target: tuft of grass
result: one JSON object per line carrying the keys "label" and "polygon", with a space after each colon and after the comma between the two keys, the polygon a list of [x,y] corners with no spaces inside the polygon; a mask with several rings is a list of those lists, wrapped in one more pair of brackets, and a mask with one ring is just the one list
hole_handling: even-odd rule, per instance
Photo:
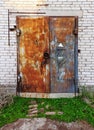
{"label": "tuft of grass", "polygon": [[[34,98],[31,99],[29,98],[14,97],[14,103],[9,106],[8,106],[1,110],[0,117],[0,127],[4,125],[14,121],[20,118],[26,118],[27,113],[28,111],[28,107],[31,101],[36,101],[38,105],[38,112],[39,110],[37,117],[44,117],[60,121],[69,122],[75,121],[78,120],[84,120],[93,125],[94,127],[94,109],[92,108],[87,104],[83,101],[81,97],[71,98],[66,98],[50,99]],[[56,112],[56,114],[54,115],[47,116],[45,113],[49,111]],[[41,109],[44,108],[44,111],[42,112],[40,112],[40,108]],[[63,114],[59,115],[57,113],[59,112],[63,112]]]}
{"label": "tuft of grass", "polygon": [[11,104],[5,107],[1,110],[0,111],[0,127],[4,125],[12,122],[20,118],[25,118],[27,114],[29,102],[31,100],[28,98],[14,97],[13,102],[13,104]]}
{"label": "tuft of grass", "polygon": [[88,99],[89,103],[92,105],[94,105],[94,91],[88,90],[87,89],[85,86],[82,86],[82,92],[81,97],[87,99]]}

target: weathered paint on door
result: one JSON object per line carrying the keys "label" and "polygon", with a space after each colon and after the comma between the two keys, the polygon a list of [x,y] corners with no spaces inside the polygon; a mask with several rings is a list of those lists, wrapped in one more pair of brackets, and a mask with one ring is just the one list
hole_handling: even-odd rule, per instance
{"label": "weathered paint on door", "polygon": [[49,92],[49,85],[50,87],[49,80],[50,82],[49,75],[49,59],[45,60],[44,55],[49,53],[49,17],[36,17],[32,18],[22,17],[17,17],[17,27],[20,31],[20,36],[18,36],[19,42],[18,40],[19,48],[19,58],[18,56],[19,62],[19,76],[21,81],[17,81],[20,82],[20,91],[23,92]]}
{"label": "weathered paint on door", "polygon": [[74,51],[75,39],[75,35],[73,34],[75,26],[75,18],[73,17],[53,17],[51,18],[50,19],[50,58],[51,56],[50,61],[51,67],[50,65],[51,79],[51,92],[68,93],[74,93],[75,89],[74,82]]}
{"label": "weathered paint on door", "polygon": [[75,17],[32,17],[34,18],[28,17],[17,17],[17,27],[20,31],[19,32],[20,36],[18,36],[18,40],[19,48],[18,53],[19,51],[18,58],[18,63],[19,67],[18,74],[18,91],[25,92],[39,92],[46,93],[44,92],[57,93],[74,93],[75,91],[75,86],[74,82],[75,76],[75,53],[74,55],[75,49],[75,41],[76,41],[74,33],[75,23]]}

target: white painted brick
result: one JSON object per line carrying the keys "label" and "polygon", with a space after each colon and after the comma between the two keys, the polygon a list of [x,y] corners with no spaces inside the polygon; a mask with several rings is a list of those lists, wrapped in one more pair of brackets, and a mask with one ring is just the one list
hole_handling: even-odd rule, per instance
{"label": "white painted brick", "polygon": [[[11,37],[10,35],[11,40],[10,41],[11,45],[9,47],[8,44],[8,9],[17,10],[26,10],[26,11],[36,9],[38,10],[40,8],[41,11],[58,9],[69,10],[82,10],[83,14],[84,15],[80,18],[79,19],[79,25],[78,46],[81,50],[81,53],[77,56],[79,56],[78,59],[79,77],[79,81],[81,85],[94,85],[94,0],[47,0],[40,2],[38,1],[38,4],[45,3],[43,4],[47,3],[50,5],[47,7],[36,7],[37,1],[38,0],[33,1],[34,0],[28,0],[28,2],[25,0],[18,0],[20,1],[15,0],[11,1],[12,0],[0,0],[0,83],[3,84],[10,84],[8,85],[15,84],[16,86],[17,59],[17,45],[16,41],[15,32],[11,32]],[[15,15],[12,14],[10,20],[11,20],[10,25],[11,23],[10,27],[13,27],[16,23]]]}

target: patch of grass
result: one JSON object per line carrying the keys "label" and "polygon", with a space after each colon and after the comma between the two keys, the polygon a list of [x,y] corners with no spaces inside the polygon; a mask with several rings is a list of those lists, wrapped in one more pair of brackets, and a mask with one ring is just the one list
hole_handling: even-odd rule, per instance
{"label": "patch of grass", "polygon": [[[44,117],[52,119],[66,122],[70,122],[78,120],[85,120],[94,126],[94,109],[92,108],[87,104],[83,101],[81,97],[71,98],[66,98],[50,99],[40,99],[34,98],[30,99],[26,98],[16,97],[14,99],[14,103],[7,107],[2,110],[0,116],[0,126],[2,126],[7,123],[12,122],[20,118],[26,118],[26,116],[28,109],[29,102],[34,101],[36,101],[38,105],[38,116],[36,117]],[[47,116],[45,113],[49,111],[55,112],[57,113],[54,115]],[[61,112],[60,111],[64,113],[60,115],[56,114],[59,112]],[[44,108],[44,111],[42,112],[39,111],[41,110],[39,109]]]}
{"label": "patch of grass", "polygon": [[[42,108],[44,108],[45,112],[41,114],[40,112],[38,115],[38,117],[46,117],[52,119],[58,120],[61,121],[70,122],[78,120],[85,120],[94,126],[94,109],[92,108],[87,104],[79,97],[75,98],[69,98],[53,99],[35,99],[38,103],[39,104],[38,107],[39,111]],[[58,114],[48,116],[44,115],[46,114],[44,113],[48,111],[52,111],[56,112],[56,113],[61,111],[62,112],[64,113],[61,115],[56,115]],[[46,108],[47,104],[49,106],[48,109]]]}
{"label": "patch of grass", "polygon": [[14,97],[13,102],[14,100],[13,104],[12,104],[8,106],[7,106],[0,111],[0,127],[4,125],[5,124],[11,123],[12,122],[20,118],[25,118],[27,113],[29,103],[30,99],[26,98],[16,97]]}

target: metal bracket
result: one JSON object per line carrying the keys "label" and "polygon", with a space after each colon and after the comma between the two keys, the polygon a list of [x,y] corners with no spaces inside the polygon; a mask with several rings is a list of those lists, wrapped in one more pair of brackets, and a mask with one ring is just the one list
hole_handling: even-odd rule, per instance
{"label": "metal bracket", "polygon": [[81,53],[81,51],[82,50],[78,49],[78,53]]}
{"label": "metal bracket", "polygon": [[15,31],[16,30],[16,26],[14,24],[14,28],[9,28],[10,31]]}

